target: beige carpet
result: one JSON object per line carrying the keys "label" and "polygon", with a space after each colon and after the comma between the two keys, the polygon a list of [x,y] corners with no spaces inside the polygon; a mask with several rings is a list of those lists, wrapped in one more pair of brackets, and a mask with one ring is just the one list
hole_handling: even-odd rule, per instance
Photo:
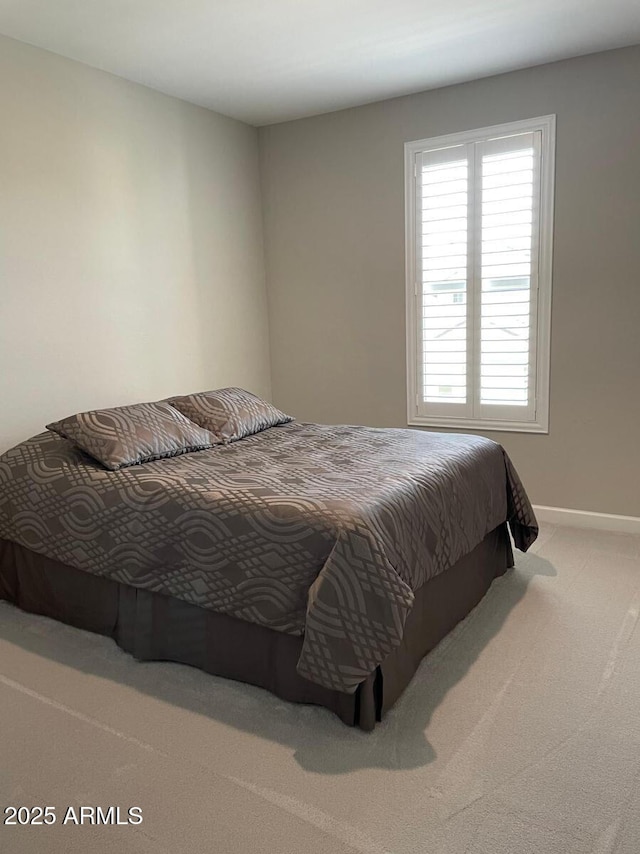
{"label": "beige carpet", "polygon": [[[51,827],[0,827],[0,852],[50,854],[120,852],[325,854],[359,852],[369,854],[640,854],[640,537],[547,527],[531,555],[519,556],[517,568],[496,582],[479,607],[427,658],[399,704],[372,735],[349,729],[324,710],[287,704],[258,689],[218,679],[180,665],[136,662],[109,641],[0,604],[0,806],[55,806],[59,822]],[[144,820],[140,826],[61,826],[67,806],[141,806]]]}

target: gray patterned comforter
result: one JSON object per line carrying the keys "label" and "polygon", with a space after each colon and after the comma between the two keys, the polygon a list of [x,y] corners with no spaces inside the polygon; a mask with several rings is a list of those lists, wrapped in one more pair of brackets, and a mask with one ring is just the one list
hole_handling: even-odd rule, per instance
{"label": "gray patterned comforter", "polygon": [[409,430],[317,425],[292,422],[227,445],[109,472],[56,434],[42,433],[0,456],[0,536],[73,567],[137,587],[167,594],[209,609],[303,637],[298,672],[308,679],[338,691],[352,692],[398,644],[417,589],[474,548],[488,532],[508,519],[516,545],[525,551],[537,536],[536,518],[517,475],[501,446],[484,438]]}

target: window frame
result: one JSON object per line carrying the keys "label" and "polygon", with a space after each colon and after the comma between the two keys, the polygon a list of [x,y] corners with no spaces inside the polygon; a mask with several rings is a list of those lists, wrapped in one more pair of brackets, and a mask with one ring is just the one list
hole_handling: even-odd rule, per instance
{"label": "window frame", "polygon": [[[549,433],[549,401],[553,234],[555,155],[555,114],[539,117],[405,143],[405,217],[406,285],[407,377],[407,422],[411,426],[450,427],[493,431]],[[418,280],[417,255],[422,246],[418,234],[417,200],[418,176],[417,161],[425,151],[454,146],[485,142],[490,139],[528,132],[541,132],[538,210],[539,214],[537,266],[536,311],[530,326],[535,338],[535,364],[529,367],[535,380],[533,420],[494,417],[458,416],[424,411],[439,405],[422,403],[418,387],[421,355],[419,326],[421,315],[421,284]],[[474,374],[479,370],[479,364],[473,364]],[[471,237],[475,240],[480,236],[477,232]]]}

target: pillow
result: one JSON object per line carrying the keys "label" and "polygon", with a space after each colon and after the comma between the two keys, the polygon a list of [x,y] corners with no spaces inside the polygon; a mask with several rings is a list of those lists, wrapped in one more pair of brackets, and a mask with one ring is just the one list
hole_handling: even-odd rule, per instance
{"label": "pillow", "polygon": [[166,402],[156,402],[99,410],[76,414],[47,425],[47,429],[67,439],[112,471],[143,462],[170,457],[191,451],[209,448],[219,443],[213,435],[190,421]]}
{"label": "pillow", "polygon": [[226,444],[275,426],[295,420],[279,410],[269,403],[243,389],[232,387],[168,399],[169,403],[192,421],[214,434],[222,442]]}

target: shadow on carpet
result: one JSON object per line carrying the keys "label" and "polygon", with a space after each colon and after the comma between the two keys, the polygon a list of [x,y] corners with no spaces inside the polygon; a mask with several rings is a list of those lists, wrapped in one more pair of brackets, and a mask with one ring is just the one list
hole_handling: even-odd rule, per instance
{"label": "shadow on carpet", "polygon": [[335,775],[367,768],[405,770],[425,766],[436,758],[426,730],[435,711],[448,693],[466,675],[524,596],[542,596],[531,583],[535,576],[556,576],[553,564],[535,554],[518,555],[516,567],[494,581],[490,590],[474,610],[423,660],[409,686],[393,708],[371,734],[346,726],[327,709],[284,702],[263,689],[206,674],[186,665],[163,662],[138,662],[118,647],[113,640],[64,625],[47,618],[26,613],[5,602],[0,602],[0,638],[41,657],[50,659],[81,673],[88,673],[229,726],[278,743],[290,749],[299,765],[310,772]]}

